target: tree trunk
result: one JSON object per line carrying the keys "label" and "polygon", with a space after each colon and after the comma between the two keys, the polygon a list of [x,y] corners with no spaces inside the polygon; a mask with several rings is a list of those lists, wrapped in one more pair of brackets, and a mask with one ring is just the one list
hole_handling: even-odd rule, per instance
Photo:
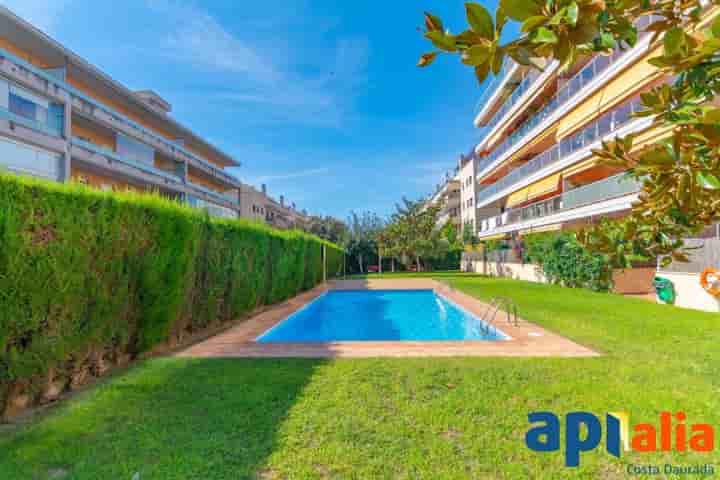
{"label": "tree trunk", "polygon": [[391,259],[391,267],[393,274],[395,271],[395,260],[393,256]]}
{"label": "tree trunk", "polygon": [[363,261],[362,254],[358,254],[358,262],[361,275],[362,274],[364,274]]}
{"label": "tree trunk", "polygon": [[416,256],[417,273],[421,271],[421,267],[420,258],[419,256]]}

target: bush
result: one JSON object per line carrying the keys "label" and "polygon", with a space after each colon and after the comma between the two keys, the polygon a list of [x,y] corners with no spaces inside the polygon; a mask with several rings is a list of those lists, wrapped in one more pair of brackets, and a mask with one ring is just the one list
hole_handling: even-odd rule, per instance
{"label": "bush", "polygon": [[543,272],[550,282],[560,284],[569,287],[582,287],[597,291],[608,291],[612,285],[612,268],[605,256],[588,252],[577,240],[574,233],[570,232],[563,233],[548,233],[528,235],[523,239],[525,244],[524,253],[526,261],[538,264],[542,267]]}
{"label": "bush", "polygon": [[320,283],[323,273],[322,249],[326,247],[328,276],[338,275],[342,268],[342,251],[336,246],[301,232],[277,231],[266,226],[242,220],[217,220],[189,207],[152,195],[106,193],[71,184],[58,184],[0,174],[0,408],[10,388],[21,388],[35,396],[49,376],[68,379],[85,371],[102,371],[106,366],[151,349],[162,343],[181,340],[184,336],[214,324],[238,318],[260,306],[278,302]]}

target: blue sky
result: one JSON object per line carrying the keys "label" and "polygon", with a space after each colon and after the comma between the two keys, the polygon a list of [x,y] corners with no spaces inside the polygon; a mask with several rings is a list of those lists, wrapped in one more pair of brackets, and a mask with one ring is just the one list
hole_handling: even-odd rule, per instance
{"label": "blue sky", "polygon": [[[273,196],[283,195],[309,211],[344,218],[350,210],[370,210],[387,215],[400,197],[418,198],[430,192],[446,170],[454,166],[460,153],[466,151],[479,140],[479,132],[471,122],[482,89],[456,57],[441,57],[427,70],[414,67],[419,55],[430,48],[419,32],[423,9],[438,14],[454,32],[465,26],[463,2],[446,0],[406,1],[265,0],[260,2],[168,0],[126,0],[118,3],[83,0],[2,0],[8,7],[132,89],[153,89],[173,104],[173,116],[244,163],[234,174],[254,186],[265,182]],[[483,2],[494,11],[496,2]]]}

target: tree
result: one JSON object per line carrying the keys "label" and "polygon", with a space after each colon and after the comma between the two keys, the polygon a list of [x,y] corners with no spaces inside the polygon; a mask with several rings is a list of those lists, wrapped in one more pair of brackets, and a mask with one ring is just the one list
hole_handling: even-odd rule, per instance
{"label": "tree", "polygon": [[345,245],[348,253],[351,265],[357,265],[359,273],[366,273],[366,267],[369,261],[377,255],[377,247],[376,240],[378,233],[382,231],[385,223],[383,219],[373,212],[366,211],[359,214],[353,211],[348,218],[348,238]]}
{"label": "tree", "polygon": [[440,206],[436,205],[428,205],[423,201],[413,201],[403,198],[401,203],[396,205],[396,211],[391,218],[393,245],[393,252],[403,258],[406,263],[415,262],[418,271],[422,270],[422,258],[433,259],[445,254],[449,249],[449,242],[443,236],[441,230],[437,228],[437,223]]}
{"label": "tree", "polygon": [[464,226],[462,233],[463,236],[462,241],[465,246],[470,246],[474,247],[478,245],[479,241],[474,231],[472,221],[467,221]]}
{"label": "tree", "polygon": [[330,216],[313,216],[310,220],[309,225],[307,229],[309,233],[316,235],[321,238],[339,245],[347,243],[348,236],[349,234],[347,225],[342,221]]}
{"label": "tree", "polygon": [[[521,65],[542,69],[541,59],[557,59],[562,69],[568,69],[581,55],[608,54],[614,49],[634,46],[639,36],[634,21],[644,15],[653,15],[654,20],[646,29],[654,34],[652,45],[662,37],[662,54],[650,62],[665,72],[677,76],[673,84],[654,88],[641,96],[645,110],[639,116],[654,116],[654,126],[672,128],[672,137],[638,151],[634,148],[632,135],[606,143],[595,153],[607,163],[622,167],[643,183],[639,198],[628,217],[588,228],[577,235],[582,243],[593,251],[606,254],[616,266],[628,266],[632,252],[642,251],[646,256],[662,256],[664,263],[687,260],[683,239],[697,233],[720,219],[720,109],[715,105],[720,88],[720,15],[705,29],[702,0],[501,0],[494,18],[481,4],[465,3],[469,29],[455,36],[446,30],[439,18],[429,13],[425,14],[425,37],[439,50],[422,55],[417,66],[429,66],[441,51],[459,55],[463,63],[473,68],[478,81],[483,82],[490,72],[498,75],[506,58],[510,57]],[[503,44],[499,40],[509,20],[521,23],[522,37]]]}

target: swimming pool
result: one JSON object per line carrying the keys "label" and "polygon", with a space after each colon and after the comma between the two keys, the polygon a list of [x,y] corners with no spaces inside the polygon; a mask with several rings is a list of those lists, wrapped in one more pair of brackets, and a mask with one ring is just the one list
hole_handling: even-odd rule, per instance
{"label": "swimming pool", "polygon": [[485,341],[505,340],[509,338],[502,332],[483,323],[480,319],[431,290],[333,290],[322,295],[256,339],[260,343],[356,341],[458,341],[462,340]]}

